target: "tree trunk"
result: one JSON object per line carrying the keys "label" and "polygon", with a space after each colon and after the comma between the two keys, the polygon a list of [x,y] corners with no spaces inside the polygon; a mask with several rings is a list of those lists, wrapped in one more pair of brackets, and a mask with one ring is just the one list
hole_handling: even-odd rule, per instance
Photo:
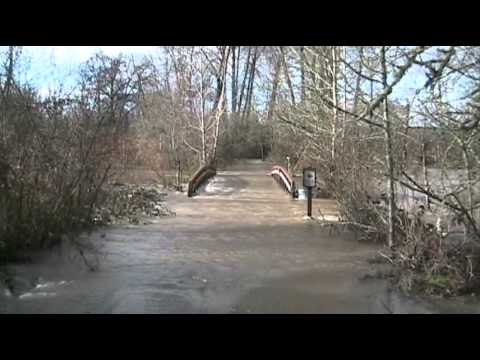
{"label": "tree trunk", "polygon": [[251,106],[253,91],[254,80],[255,78],[256,64],[258,53],[258,49],[259,48],[255,47],[251,66],[250,67],[249,81],[248,83],[246,97],[243,114],[243,119],[248,118],[249,115],[251,110]]}
{"label": "tree trunk", "polygon": [[289,72],[288,67],[283,49],[283,47],[280,47],[282,63],[283,63],[283,67],[285,76],[287,81],[288,87],[290,91],[291,100],[293,105],[295,105],[296,104],[294,91]]}
{"label": "tree trunk", "polygon": [[281,66],[281,58],[279,55],[276,61],[273,77],[272,88],[267,115],[267,123],[271,123],[270,122],[272,118],[276,102],[277,92],[278,88],[279,78]]}
{"label": "tree trunk", "polygon": [[203,83],[204,79],[203,78],[203,73],[201,78],[200,85],[200,99],[201,103],[200,116],[200,122],[201,142],[202,142],[200,158],[200,166],[204,166],[206,164],[207,154],[206,134],[205,113],[205,97]]}
{"label": "tree trunk", "polygon": [[337,64],[336,47],[331,47],[331,59],[332,63],[331,68],[331,93],[333,104],[333,117],[332,122],[331,145],[331,156],[330,177],[332,182],[335,183],[335,168],[337,148],[337,135],[338,115],[337,106],[338,108],[337,89]]}
{"label": "tree trunk", "polygon": [[[361,93],[361,84],[363,68],[362,66],[363,62],[363,47],[360,47],[359,52],[359,65],[358,74],[356,79],[355,90],[353,101],[353,113],[356,114],[358,110],[358,104]],[[355,194],[357,187],[357,167],[358,161],[357,150],[357,146],[352,146],[352,154],[353,158],[352,171],[352,186]],[[353,137],[358,139],[359,133],[359,127],[355,125],[353,128]],[[346,59],[343,60],[346,61]]]}
{"label": "tree trunk", "polygon": [[304,46],[300,46],[300,60],[301,80],[301,102],[305,101],[305,85],[306,87],[305,80],[305,51]]}
{"label": "tree trunk", "polygon": [[240,92],[240,96],[236,112],[239,112],[242,107],[247,77],[248,77],[250,65],[251,50],[251,46],[249,48],[245,65],[243,81],[242,82],[242,86]]}
{"label": "tree trunk", "polygon": [[214,110],[215,124],[215,132],[213,140],[212,157],[208,160],[212,161],[216,160],[217,149],[219,136],[219,127],[221,118],[226,107],[222,105],[225,97],[226,79],[228,61],[230,53],[230,49],[226,49],[226,53],[224,52],[220,66],[218,71],[221,77],[222,77],[219,101],[218,100],[217,106]]}
{"label": "tree trunk", "polygon": [[[473,192],[472,185],[473,179],[471,173],[471,163],[469,158],[466,144],[463,141],[462,146],[462,153],[467,180],[467,200],[468,204],[467,208],[472,217],[475,218],[475,215],[473,205]],[[472,228],[468,222],[465,222],[464,233],[464,242],[468,241],[473,233]]]}
{"label": "tree trunk", "polygon": [[[395,199],[394,176],[393,150],[392,143],[391,121],[390,121],[388,109],[388,96],[386,96],[384,101],[383,112],[385,146],[385,157],[387,169],[387,198],[388,216],[387,221],[388,227],[387,244],[391,248],[395,239],[395,229],[394,225],[395,211]],[[387,71],[385,47],[381,47],[381,54],[382,76],[382,82],[384,89],[388,87],[387,80]]]}
{"label": "tree trunk", "polygon": [[[231,95],[232,99],[231,100],[231,110],[232,114],[235,113],[237,105],[238,79],[238,75],[236,65],[237,67],[236,60],[236,47],[232,45],[231,49],[232,55],[232,65],[231,72],[232,70]],[[239,53],[240,49],[238,49]]]}
{"label": "tree trunk", "polygon": [[[343,57],[344,59],[342,71],[343,72],[342,76],[343,86],[343,108],[347,110],[347,91],[346,70],[346,63],[345,65],[346,57],[346,47],[343,47]],[[345,138],[347,119],[346,114],[344,111],[342,118],[342,128],[341,143],[342,149],[341,148],[342,155],[344,152],[345,142]]]}
{"label": "tree trunk", "polygon": [[[427,148],[425,136],[426,125],[424,123],[424,127],[422,135],[422,166],[424,185],[425,189],[430,190],[430,186],[429,182],[427,166]],[[430,210],[430,199],[428,195],[425,195],[425,207]]]}

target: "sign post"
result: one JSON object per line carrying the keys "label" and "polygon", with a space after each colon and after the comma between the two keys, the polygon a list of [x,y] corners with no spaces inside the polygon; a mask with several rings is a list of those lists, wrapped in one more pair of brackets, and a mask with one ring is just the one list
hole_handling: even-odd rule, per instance
{"label": "sign post", "polygon": [[180,160],[176,160],[177,169],[176,178],[177,187],[180,188],[182,179],[181,169],[181,165]]}
{"label": "sign post", "polygon": [[307,215],[312,218],[312,190],[314,186],[315,188],[316,182],[316,169],[312,168],[313,167],[303,168],[303,185],[307,190]]}

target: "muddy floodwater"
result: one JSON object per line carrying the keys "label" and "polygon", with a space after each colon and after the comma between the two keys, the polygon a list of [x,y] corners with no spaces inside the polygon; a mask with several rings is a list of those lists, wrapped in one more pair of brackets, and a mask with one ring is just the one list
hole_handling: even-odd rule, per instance
{"label": "muddy floodwater", "polygon": [[[0,313],[245,313],[421,313],[474,311],[478,306],[446,307],[408,298],[388,290],[385,281],[377,279],[361,279],[374,268],[365,260],[378,250],[377,246],[356,241],[345,234],[334,234],[305,218],[305,201],[291,199],[267,173],[270,165],[259,161],[243,161],[221,172],[193,198],[187,198],[185,194],[173,193],[168,196],[168,203],[176,213],[175,217],[161,218],[155,224],[135,226],[115,226],[82,237],[95,246],[96,251],[85,250],[87,258],[96,265],[96,271],[89,271],[79,265],[79,261],[70,261],[64,252],[57,256],[55,252],[38,258],[31,264],[12,265],[9,270],[21,279],[31,279],[15,295],[4,289],[0,297]],[[315,199],[313,209],[321,207],[326,214],[335,212],[334,203],[329,200]]]}

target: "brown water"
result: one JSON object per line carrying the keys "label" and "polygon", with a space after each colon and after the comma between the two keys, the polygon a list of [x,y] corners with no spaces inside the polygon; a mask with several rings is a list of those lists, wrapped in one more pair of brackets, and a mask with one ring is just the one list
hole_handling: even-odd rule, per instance
{"label": "brown water", "polygon": [[[189,199],[183,194],[169,194],[169,203],[177,213],[177,217],[163,218],[154,224],[145,226],[118,226],[83,237],[96,245],[100,255],[89,257],[97,261],[99,268],[95,272],[83,271],[64,252],[57,256],[49,254],[28,265],[19,265],[9,269],[25,278],[42,277],[34,283],[36,287],[14,295],[0,294],[0,312],[7,313],[390,313],[426,313],[440,311],[438,307],[411,300],[387,290],[385,282],[377,279],[359,280],[364,274],[372,269],[365,260],[378,249],[374,246],[356,241],[344,235],[330,236],[327,230],[305,219],[305,202],[291,199],[267,174],[270,165],[257,161],[247,161],[220,172],[214,180],[204,188],[199,196]],[[329,200],[315,200],[315,207],[321,207],[327,213],[335,213],[335,205]]]}

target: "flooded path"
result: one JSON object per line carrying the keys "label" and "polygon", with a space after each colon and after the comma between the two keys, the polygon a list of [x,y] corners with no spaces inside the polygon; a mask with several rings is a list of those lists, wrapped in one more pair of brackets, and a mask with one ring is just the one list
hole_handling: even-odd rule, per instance
{"label": "flooded path", "polygon": [[[0,297],[0,312],[5,313],[391,313],[423,313],[434,312],[433,308],[388,292],[384,281],[359,279],[372,268],[365,260],[376,251],[377,247],[340,236],[329,235],[328,231],[314,223],[304,220],[305,202],[291,199],[267,174],[270,165],[257,161],[247,161],[220,172],[202,191],[200,195],[189,199],[183,194],[169,194],[168,203],[177,213],[176,217],[162,218],[155,224],[143,226],[116,226],[88,235],[100,252],[96,258],[99,268],[95,272],[80,271],[64,258],[49,257],[33,264],[18,266],[16,272],[41,276],[34,287],[17,296],[6,294]],[[335,204],[328,200],[315,200],[315,206],[322,206],[323,212],[335,214]]]}

